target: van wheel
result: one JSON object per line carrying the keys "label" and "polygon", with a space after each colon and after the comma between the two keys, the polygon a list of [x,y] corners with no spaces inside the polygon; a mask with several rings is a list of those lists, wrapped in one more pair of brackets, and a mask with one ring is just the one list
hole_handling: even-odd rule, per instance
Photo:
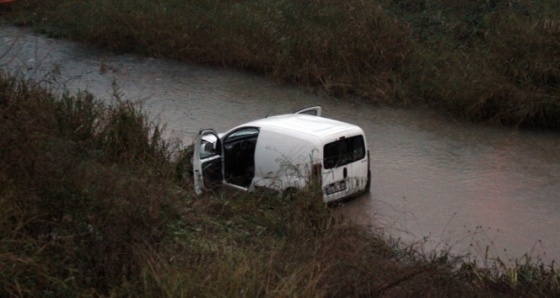
{"label": "van wheel", "polygon": [[365,186],[365,191],[368,192],[370,191],[371,181],[371,172],[372,171],[368,170],[367,179],[366,188]]}
{"label": "van wheel", "polygon": [[282,192],[282,198],[284,199],[291,200],[295,200],[296,195],[297,191],[296,188],[288,188]]}

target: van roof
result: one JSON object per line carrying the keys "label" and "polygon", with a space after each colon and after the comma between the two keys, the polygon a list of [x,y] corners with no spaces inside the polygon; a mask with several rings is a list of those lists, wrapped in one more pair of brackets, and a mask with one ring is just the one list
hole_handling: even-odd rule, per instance
{"label": "van roof", "polygon": [[245,124],[242,126],[253,126],[278,132],[288,130],[300,134],[305,134],[317,137],[323,139],[335,136],[336,137],[342,134],[363,134],[362,129],[355,125],[333,119],[303,114],[286,114],[260,119]]}

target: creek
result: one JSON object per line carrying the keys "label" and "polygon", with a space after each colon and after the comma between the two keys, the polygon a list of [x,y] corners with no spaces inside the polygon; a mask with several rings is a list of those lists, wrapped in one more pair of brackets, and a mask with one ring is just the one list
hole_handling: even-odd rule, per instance
{"label": "creek", "polygon": [[528,255],[533,261],[541,261],[547,264],[560,257],[560,133],[522,130],[454,120],[440,113],[417,109],[407,110],[364,103],[357,100],[328,98],[310,94],[299,88],[279,84],[268,79],[241,72],[129,55],[115,55],[90,49],[75,43],[47,38],[24,29],[0,26],[0,68],[39,81],[57,90],[85,90],[108,101],[116,94],[143,107],[153,121],[166,125],[167,137],[176,137],[188,145],[200,128],[212,128],[223,131],[242,123],[269,115],[287,113],[309,106],[322,105],[324,116],[357,124],[365,130],[371,154],[372,185],[369,193],[333,209],[338,215],[391,237],[400,238],[404,244],[415,243],[418,249],[427,251],[445,250],[457,255],[470,255],[483,262],[485,258],[498,257],[509,263]]}

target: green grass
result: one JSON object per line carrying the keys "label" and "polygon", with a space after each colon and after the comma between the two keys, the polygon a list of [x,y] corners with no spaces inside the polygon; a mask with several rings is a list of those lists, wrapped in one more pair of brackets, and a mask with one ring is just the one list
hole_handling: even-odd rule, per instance
{"label": "green grass", "polygon": [[489,260],[485,268],[443,252],[423,256],[412,246],[404,247],[393,244],[361,227],[336,219],[317,193],[311,191],[297,194],[294,199],[282,199],[261,194],[209,193],[201,197],[193,196],[191,178],[184,174],[190,151],[176,141],[161,139],[162,128],[150,122],[139,107],[115,97],[112,105],[103,104],[87,93],[55,95],[40,85],[0,73],[0,229],[0,296],[151,296],[165,297],[188,296],[251,296],[400,296],[559,296],[560,280],[555,267],[525,262],[509,268],[499,260]]}
{"label": "green grass", "polygon": [[404,106],[427,106],[450,113],[456,117],[478,121],[488,121],[514,126],[560,128],[560,34],[560,6],[556,0],[499,0],[453,1],[431,0],[325,1],[263,0],[241,1],[164,0],[160,1],[104,0],[19,0],[9,15],[14,22],[31,26],[51,36],[68,38],[117,52],[133,52],[143,55],[249,70],[269,76],[279,81],[290,82],[320,93],[344,98],[357,97],[366,101]]}

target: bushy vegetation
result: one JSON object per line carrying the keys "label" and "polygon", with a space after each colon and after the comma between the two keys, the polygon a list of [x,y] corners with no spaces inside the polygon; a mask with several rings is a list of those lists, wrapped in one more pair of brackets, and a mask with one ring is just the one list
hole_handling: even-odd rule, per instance
{"label": "bushy vegetation", "polygon": [[415,47],[410,56],[409,65],[403,74],[409,91],[434,106],[442,107],[456,115],[475,120],[489,120],[506,124],[556,128],[560,127],[560,34],[560,3],[556,1],[504,0],[448,1],[418,1],[401,0],[392,2],[389,6],[393,14],[409,24],[412,31]]}
{"label": "bushy vegetation", "polygon": [[158,129],[149,125],[137,109],[129,104],[122,102],[111,108],[106,108],[87,94],[81,94],[76,97],[64,95],[60,99],[36,85],[2,75],[0,77],[0,225],[0,281],[4,292],[16,296],[75,296],[77,288],[89,294],[106,293],[112,288],[120,286],[140,269],[144,251],[157,248],[164,236],[168,217],[172,216],[175,203],[179,202],[180,189],[169,181],[174,169],[169,161],[170,145],[159,138]]}
{"label": "bushy vegetation", "polygon": [[555,0],[477,0],[473,1],[411,0],[345,1],[335,0],[313,1],[277,0],[228,1],[176,0],[153,1],[113,0],[19,0],[12,14],[20,24],[29,24],[50,35],[74,39],[114,51],[134,52],[145,55],[251,70],[268,75],[278,80],[295,83],[329,95],[359,97],[369,101],[409,106],[428,106],[449,112],[456,117],[514,125],[556,128],[560,127],[560,22],[560,4]]}
{"label": "bushy vegetation", "polygon": [[148,121],[139,108],[116,97],[113,105],[104,105],[87,93],[56,95],[35,83],[0,74],[0,245],[0,296],[165,296],[244,296],[469,296],[483,295],[552,296],[560,295],[560,278],[554,267],[528,263],[509,268],[498,262],[483,268],[444,253],[422,256],[413,248],[387,244],[384,239],[361,228],[333,217],[317,192],[310,191],[285,199],[258,194],[253,195],[218,192],[199,197],[193,196],[191,178],[183,172],[190,151],[173,140],[162,140],[160,127]]}

